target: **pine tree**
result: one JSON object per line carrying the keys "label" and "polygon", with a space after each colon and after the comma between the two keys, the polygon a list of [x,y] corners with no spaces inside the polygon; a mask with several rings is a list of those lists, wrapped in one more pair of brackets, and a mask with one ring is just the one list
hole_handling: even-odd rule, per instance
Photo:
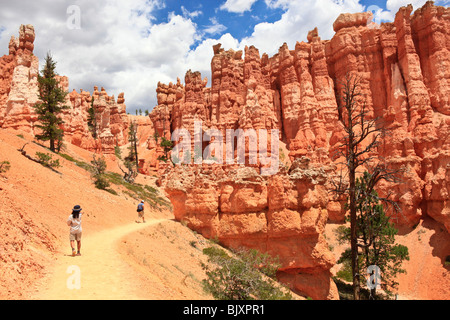
{"label": "pine tree", "polygon": [[[406,272],[401,267],[403,260],[409,260],[408,247],[399,244],[395,244],[395,236],[398,231],[390,221],[389,217],[385,213],[382,203],[385,199],[381,199],[373,188],[374,175],[366,171],[360,178],[356,179],[356,207],[357,211],[356,224],[356,233],[357,245],[361,250],[358,254],[358,269],[362,272],[372,266],[379,269],[382,275],[378,284],[383,288],[386,293],[391,294],[391,290],[396,288],[398,284],[395,280],[397,274]],[[351,259],[351,250],[347,249],[342,255],[338,262],[348,266]],[[376,278],[373,274],[371,276],[370,297],[375,300],[377,285],[372,280]],[[345,228],[341,232],[340,241],[350,241],[350,228]]]}
{"label": "pine tree", "polygon": [[158,158],[159,161],[162,161],[166,163],[169,159],[169,153],[173,148],[173,143],[172,141],[167,139],[163,136],[162,135],[160,145],[163,149],[164,153],[164,155],[160,155]]}
{"label": "pine tree", "polygon": [[63,130],[59,127],[63,122],[59,115],[63,110],[70,107],[63,105],[66,100],[67,93],[61,88],[55,71],[56,67],[56,63],[51,57],[50,53],[47,53],[44,68],[38,76],[38,96],[40,101],[34,105],[35,112],[37,113],[39,122],[36,126],[37,128],[41,129],[41,133],[36,135],[37,140],[50,141],[50,150],[54,152],[60,149],[63,137]]}
{"label": "pine tree", "polygon": [[137,172],[139,166],[138,164],[139,162],[138,158],[137,145],[138,141],[137,134],[137,125],[135,122],[131,122],[129,127],[129,131],[128,140],[130,142],[130,146],[128,147],[129,153],[127,157],[125,158],[126,166],[130,168],[132,168],[134,163]]}
{"label": "pine tree", "polygon": [[97,139],[97,123],[95,114],[94,101],[94,97],[93,95],[91,102],[90,108],[88,110],[88,127],[94,139]]}
{"label": "pine tree", "polygon": [[[383,162],[374,155],[379,143],[378,139],[385,133],[385,130],[377,118],[370,118],[361,90],[361,79],[355,76],[348,74],[342,83],[342,101],[338,108],[339,119],[346,134],[343,138],[337,156],[345,158],[345,165],[348,176],[348,180],[346,184],[342,176],[336,190],[338,194],[345,194],[347,197],[347,203],[350,219],[350,232],[349,239],[351,248],[350,252],[353,286],[353,295],[355,300],[359,300],[360,292],[360,272],[358,260],[359,259],[358,228],[358,195],[357,182],[358,168],[365,167],[370,167],[370,180],[367,186],[368,190],[373,190],[375,186],[380,180],[395,181],[395,172],[388,170]],[[368,195],[371,192],[366,191]]]}

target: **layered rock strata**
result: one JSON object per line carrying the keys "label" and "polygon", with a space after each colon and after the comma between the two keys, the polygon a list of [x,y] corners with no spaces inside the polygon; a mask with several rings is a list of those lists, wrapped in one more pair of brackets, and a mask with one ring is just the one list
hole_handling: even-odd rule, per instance
{"label": "layered rock strata", "polygon": [[171,173],[166,186],[166,191],[173,204],[175,219],[186,222],[189,227],[200,232],[207,237],[217,239],[224,245],[231,248],[252,248],[279,257],[281,265],[277,276],[298,292],[316,299],[338,299],[337,288],[331,279],[330,268],[336,263],[323,235],[324,228],[328,217],[326,208],[328,199],[325,183],[327,179],[325,171],[321,168],[310,167],[308,158],[298,158],[288,171],[272,176],[261,176],[255,168],[242,166],[234,169],[211,165],[204,165],[200,167],[177,166]]}
{"label": "layered rock strata", "polygon": [[[204,127],[202,133],[211,128],[217,128],[224,136],[227,129],[278,129],[281,141],[288,147],[290,160],[306,155],[312,162],[327,165],[335,162],[334,153],[344,134],[337,110],[342,103],[340,96],[341,82],[348,73],[361,78],[360,89],[370,118],[380,117],[382,126],[390,133],[383,137],[378,153],[391,168],[399,170],[400,183],[384,183],[379,186],[379,192],[399,202],[401,212],[389,212],[399,225],[414,226],[425,213],[448,226],[449,152],[448,135],[438,133],[449,132],[448,89],[450,78],[447,67],[449,63],[449,8],[439,7],[430,1],[412,14],[412,6],[401,7],[393,22],[379,25],[371,22],[372,13],[354,14],[342,14],[334,23],[335,34],[331,40],[321,40],[317,28],[308,34],[308,42],[299,42],[292,51],[285,43],[274,56],[260,55],[255,47],[246,47],[245,52],[222,49],[220,43],[213,48],[211,88],[207,88],[199,73],[187,72],[184,85],[169,85],[167,98],[158,98],[158,104],[151,116],[156,129],[163,122],[166,130],[183,128],[194,134],[194,120],[201,120]],[[332,220],[343,221],[344,210],[339,210],[338,202],[334,202]],[[161,92],[164,85],[159,84],[158,97],[166,97]]]}

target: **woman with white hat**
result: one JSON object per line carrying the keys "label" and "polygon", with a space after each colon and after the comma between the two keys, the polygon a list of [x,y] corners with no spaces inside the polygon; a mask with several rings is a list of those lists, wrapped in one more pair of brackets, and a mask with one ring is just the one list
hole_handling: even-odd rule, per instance
{"label": "woman with white hat", "polygon": [[[81,221],[82,214],[81,211],[81,206],[77,205],[72,209],[72,213],[69,217],[67,221],[68,226],[70,226],[70,236],[69,236],[71,248],[72,248],[72,256],[76,256],[74,255],[80,256],[82,230]],[[75,250],[75,241],[77,241],[77,253]]]}

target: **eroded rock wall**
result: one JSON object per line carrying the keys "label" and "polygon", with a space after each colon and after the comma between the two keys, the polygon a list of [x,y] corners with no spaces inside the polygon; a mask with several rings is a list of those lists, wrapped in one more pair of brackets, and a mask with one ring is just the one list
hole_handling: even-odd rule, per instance
{"label": "eroded rock wall", "polygon": [[185,221],[189,227],[210,238],[216,238],[225,246],[236,249],[243,248],[253,248],[280,258],[281,267],[278,273],[279,279],[288,284],[298,292],[316,299],[338,299],[337,289],[331,278],[330,268],[335,264],[334,257],[329,249],[323,233],[328,216],[327,211],[328,195],[325,187],[326,173],[322,168],[310,167],[308,158],[298,158],[288,171],[271,176],[263,176],[254,168],[244,166],[231,168],[209,165],[198,167],[177,166],[170,174],[167,180],[166,191],[173,204],[175,218],[180,221]]}
{"label": "eroded rock wall", "polygon": [[[334,155],[345,133],[339,119],[338,106],[342,104],[340,93],[343,79],[349,74],[359,76],[361,95],[366,105],[369,119],[381,118],[380,124],[389,131],[381,140],[376,153],[392,169],[398,170],[399,182],[381,182],[377,192],[398,202],[401,211],[389,213],[398,227],[412,228],[425,216],[430,216],[450,230],[449,192],[450,188],[450,155],[448,98],[450,93],[449,42],[450,8],[438,7],[430,1],[413,13],[411,5],[400,8],[393,22],[379,25],[371,22],[372,13],[343,14],[334,22],[335,35],[329,40],[321,40],[317,28],[308,33],[308,42],[300,42],[290,49],[285,43],[274,56],[261,55],[255,47],[246,47],[245,52],[222,49],[220,44],[213,47],[211,88],[206,88],[200,74],[188,72],[185,86],[178,84],[174,107],[157,108],[158,115],[151,115],[156,128],[164,118],[165,127],[184,128],[191,132],[194,118],[201,119],[206,128],[216,128],[223,132],[227,129],[278,129],[280,141],[286,147],[291,164],[281,166],[278,174],[267,176],[260,175],[260,162],[255,166],[191,164],[172,169],[166,165],[162,168],[160,181],[165,187],[172,202],[176,219],[187,221],[189,226],[208,237],[216,237],[230,247],[247,246],[280,255],[283,265],[279,278],[300,292],[322,299],[337,297],[328,271],[334,263],[330,257],[323,234],[323,225],[328,221],[343,222],[345,199],[331,196],[332,179],[336,178],[338,161]],[[192,74],[195,74],[197,86],[192,85]]]}
{"label": "eroded rock wall", "polygon": [[[335,34],[331,40],[321,40],[317,29],[310,31],[307,42],[297,43],[294,49],[289,49],[285,43],[274,56],[260,55],[255,47],[246,47],[244,59],[241,51],[225,50],[218,44],[213,48],[211,89],[206,88],[200,74],[189,71],[186,75],[186,86],[177,85],[177,98],[172,107],[164,107],[166,128],[184,128],[193,133],[194,119],[201,120],[206,128],[217,128],[224,134],[226,129],[279,129],[281,141],[286,144],[290,159],[306,156],[314,163],[329,164],[335,161],[334,154],[344,134],[337,110],[342,101],[340,96],[341,84],[347,73],[360,77],[360,90],[370,118],[379,117],[389,133],[382,140],[378,153],[391,168],[400,170],[400,183],[384,183],[379,186],[379,193],[390,196],[400,204],[401,212],[390,212],[399,225],[414,226],[425,213],[448,226],[449,152],[449,137],[443,132],[448,132],[450,120],[448,111],[449,81],[449,8],[437,7],[430,1],[412,14],[412,6],[400,7],[394,22],[378,25],[372,22],[372,13],[342,14],[334,23]],[[342,221],[344,212],[335,206],[332,219]],[[154,111],[151,119],[160,117],[162,107],[158,106],[158,117]],[[159,119],[154,126],[162,125]]]}

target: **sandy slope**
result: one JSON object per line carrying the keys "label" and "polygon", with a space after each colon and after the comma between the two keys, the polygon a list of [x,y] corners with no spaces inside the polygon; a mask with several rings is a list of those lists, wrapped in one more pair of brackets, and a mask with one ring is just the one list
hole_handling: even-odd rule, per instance
{"label": "sandy slope", "polygon": [[[23,157],[18,150],[26,143],[27,154],[34,156],[36,152],[49,152],[33,142],[25,133],[19,136],[20,132],[0,130],[0,161],[7,160],[12,164],[10,170],[0,176],[0,263],[0,299],[186,299],[209,298],[202,293],[200,280],[204,275],[199,263],[203,259],[201,251],[188,244],[201,241],[188,229],[173,220],[170,210],[156,211],[146,206],[146,224],[135,223],[137,201],[121,191],[116,185],[111,186],[120,194],[116,195],[95,188],[88,172],[71,162],[57,156],[62,166],[58,168],[59,174]],[[81,257],[71,257],[68,236],[69,231],[66,221],[76,203],[83,207],[83,244]],[[75,264],[80,267],[82,288],[78,290],[67,290],[67,279],[72,275],[67,272],[67,267]],[[93,154],[69,144],[64,152],[79,160],[89,163]],[[175,260],[183,261],[184,267],[183,274],[169,268],[161,268],[162,265],[171,267]],[[154,177],[139,176],[139,183],[154,186]],[[118,170],[116,162],[109,161],[108,171]],[[154,252],[154,247],[160,250],[150,259],[148,253]],[[173,239],[168,239],[166,235],[174,233]],[[154,270],[158,270],[158,275],[154,276]],[[118,241],[125,236],[127,240]],[[139,237],[139,244],[134,243]]]}

